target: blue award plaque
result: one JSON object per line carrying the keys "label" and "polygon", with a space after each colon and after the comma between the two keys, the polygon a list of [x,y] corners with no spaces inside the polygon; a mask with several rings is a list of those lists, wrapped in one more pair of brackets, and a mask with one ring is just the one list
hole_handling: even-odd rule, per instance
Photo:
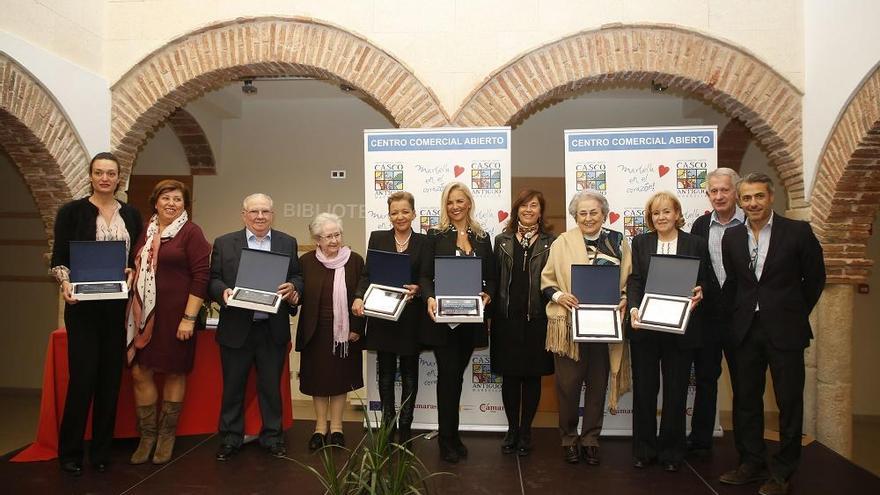
{"label": "blue award plaque", "polygon": [[70,241],[69,247],[70,253],[70,280],[72,287],[73,298],[81,300],[128,299],[128,288],[125,275],[126,261],[125,241]]}
{"label": "blue award plaque", "polygon": [[278,287],[285,282],[290,262],[290,256],[280,253],[244,248],[241,254],[236,280],[236,285],[227,303],[228,306],[236,307],[271,313],[277,313],[282,298],[277,294]]}
{"label": "blue award plaque", "polygon": [[367,262],[369,269],[370,284],[364,295],[364,313],[369,316],[394,321],[398,320],[408,302],[407,291],[403,286],[411,283],[410,262],[409,255],[404,253],[398,253],[369,249],[367,257]]}
{"label": "blue award plaque", "polygon": [[696,257],[654,254],[651,258],[645,289],[645,293],[639,308],[639,328],[678,334],[684,334],[691,314],[690,307],[692,291],[696,285],[699,272],[700,259]]}
{"label": "blue award plaque", "polygon": [[574,342],[621,342],[623,338],[621,320],[618,309],[620,298],[620,267],[616,265],[571,265],[571,272],[572,292],[578,300],[578,307],[572,310],[572,334]]}
{"label": "blue award plaque", "polygon": [[479,294],[482,290],[482,259],[477,257],[443,256],[436,256],[435,261],[435,299],[437,303],[436,322],[445,323],[459,323],[482,322],[484,309],[482,299]]}

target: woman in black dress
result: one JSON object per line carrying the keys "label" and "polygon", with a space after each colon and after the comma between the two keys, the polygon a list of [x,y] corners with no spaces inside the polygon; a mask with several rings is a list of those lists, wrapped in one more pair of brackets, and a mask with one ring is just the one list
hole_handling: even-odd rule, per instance
{"label": "woman in black dress", "polygon": [[[411,224],[415,217],[414,198],[410,193],[402,191],[391,194],[388,198],[388,213],[392,229],[371,232],[368,249],[402,253],[408,254],[411,268],[409,284],[403,286],[408,290],[409,302],[397,321],[392,321],[376,318],[368,318],[364,342],[364,349],[377,351],[378,382],[383,422],[388,423],[395,419],[395,379],[399,364],[402,391],[399,418],[398,440],[401,444],[410,439],[415,402],[418,391],[419,361],[418,327],[424,315],[424,300],[420,297],[418,284],[423,262],[428,259],[423,255],[427,237],[413,231]],[[364,316],[363,297],[370,283],[370,256],[361,276],[352,311],[357,316]]]}
{"label": "woman in black dress", "polygon": [[468,367],[474,348],[488,346],[488,336],[485,321],[478,323],[451,324],[434,322],[437,306],[434,296],[434,257],[438,255],[472,256],[481,258],[483,285],[482,297],[484,305],[488,305],[495,287],[493,255],[490,238],[474,218],[473,209],[473,197],[467,186],[459,182],[451,182],[445,187],[441,196],[440,221],[438,228],[429,230],[426,255],[429,261],[423,273],[421,286],[426,298],[427,312],[432,320],[423,325],[421,339],[422,343],[433,348],[437,364],[438,374],[436,385],[439,429],[438,442],[442,459],[447,462],[454,463],[467,456],[468,452],[459,435],[459,408],[464,372]]}
{"label": "woman in black dress", "polygon": [[495,271],[498,282],[491,333],[491,365],[493,373],[502,375],[502,397],[508,422],[508,431],[502,443],[502,453],[509,454],[517,450],[522,457],[531,451],[531,424],[536,413],[541,394],[541,376],[553,374],[553,355],[545,350],[547,323],[545,308],[547,301],[540,288],[540,276],[549,256],[550,247],[556,236],[545,231],[544,220],[545,202],[542,192],[526,189],[519,194],[510,210],[513,214],[503,232],[495,237]]}
{"label": "woman in black dress", "polygon": [[[296,333],[296,350],[301,353],[300,370],[300,392],[312,396],[316,415],[315,431],[309,441],[309,447],[312,451],[328,443],[341,446],[345,444],[342,428],[343,413],[347,392],[363,387],[361,338],[365,319],[353,315],[350,310],[364,265],[363,258],[344,245],[342,222],[336,214],[320,213],[308,227],[318,249],[304,254],[300,259],[305,286],[301,300],[302,308]],[[329,411],[329,439],[326,431]]]}
{"label": "woman in black dress", "polygon": [[73,293],[69,279],[70,265],[69,241],[125,241],[129,266],[126,270],[130,285],[132,261],[131,248],[142,230],[142,219],[137,210],[115,198],[119,183],[119,162],[113,154],[105,152],[96,155],[90,162],[89,171],[92,192],[89,196],[69,202],[59,209],[54,226],[54,240],[51,265],[65,302],[64,318],[68,339],[69,382],[59,434],[58,456],[62,470],[77,477],[82,473],[83,441],[90,404],[94,401],[92,420],[93,439],[90,445],[90,461],[97,470],[103,472],[108,467],[122,369],[125,356],[125,300],[102,300],[78,301]]}
{"label": "woman in black dress", "polygon": [[[645,220],[650,232],[634,236],[632,243],[632,269],[627,285],[632,331],[628,332],[632,356],[633,392],[633,447],[634,467],[643,468],[659,460],[666,472],[677,472],[686,454],[686,403],[693,350],[699,347],[701,342],[703,304],[693,307],[703,299],[702,287],[707,279],[710,264],[706,239],[681,231],[684,221],[680,203],[675,195],[664,191],[653,194],[645,206]],[[683,335],[643,329],[639,329],[639,307],[642,301],[652,254],[684,255],[697,257],[701,260],[698,280],[691,308],[693,312]],[[661,386],[662,373],[662,409],[659,436],[657,432],[657,396]]]}

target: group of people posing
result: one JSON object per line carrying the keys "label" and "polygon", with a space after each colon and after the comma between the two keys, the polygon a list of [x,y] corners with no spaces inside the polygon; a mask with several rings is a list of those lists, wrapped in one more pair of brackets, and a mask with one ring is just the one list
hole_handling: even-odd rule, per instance
{"label": "group of people posing", "polygon": [[[59,436],[59,459],[63,470],[76,476],[82,472],[83,439],[90,402],[94,401],[90,462],[99,472],[107,469],[121,373],[126,360],[132,369],[140,442],[130,462],[166,463],[171,457],[188,374],[193,367],[196,317],[205,297],[221,305],[216,337],[222,362],[223,394],[218,428],[221,440],[215,459],[226,462],[240,450],[244,436],[243,404],[248,373],[255,366],[262,425],[258,441],[272,456],[286,456],[282,427],[282,373],[291,339],[289,316],[299,313],[294,347],[300,354],[300,390],[313,398],[316,420],[308,448],[345,444],[342,422],[346,393],[363,387],[362,350],[376,351],[382,416],[402,444],[410,439],[419,379],[419,353],[431,349],[437,361],[438,446],[441,459],[454,464],[469,455],[458,428],[463,377],[475,348],[490,346],[492,372],[503,376],[502,396],[509,427],[500,447],[504,454],[528,455],[532,449],[531,428],[541,395],[541,376],[555,374],[563,460],[569,463],[601,464],[599,438],[607,405],[613,411],[624,393],[633,390],[633,466],[640,469],[658,463],[668,472],[678,471],[687,454],[708,455],[711,451],[722,350],[727,360],[734,394],[734,433],[741,463],[720,480],[733,485],[764,481],[760,494],[786,493],[799,459],[803,412],[804,352],[812,336],[808,316],[823,290],[825,274],[821,248],[808,224],[773,213],[773,182],[763,173],[740,178],[733,170],[720,168],[709,173],[705,190],[713,208],[684,233],[682,207],[674,193],[656,192],[644,205],[647,231],[628,242],[623,234],[603,227],[610,209],[604,194],[593,190],[578,191],[567,205],[576,227],[556,237],[545,223],[546,201],[541,191],[523,190],[512,203],[510,219],[493,241],[474,217],[474,198],[466,185],[453,181],[442,190],[439,224],[424,235],[411,229],[416,210],[412,194],[395,191],[387,200],[391,229],[371,233],[367,248],[408,254],[411,267],[406,307],[397,322],[364,316],[364,296],[370,281],[370,263],[345,244],[342,219],[331,213],[319,213],[308,227],[316,249],[298,257],[297,239],[273,228],[273,202],[265,193],[245,197],[240,214],[245,228],[217,238],[212,246],[187,215],[191,196],[184,183],[162,180],[149,198],[155,212],[145,225],[136,210],[116,199],[120,166],[111,153],[100,153],[90,162],[91,195],[61,207],[56,221],[52,265],[66,303],[64,315],[69,341],[70,384]],[[692,316],[683,335],[640,328],[639,308],[653,254],[685,255],[701,259],[698,280],[691,299]],[[586,343],[573,341],[571,313],[580,303],[572,292],[571,267],[576,264],[620,265],[620,313],[626,336],[621,343]],[[69,240],[124,240],[129,248],[129,301],[76,301],[69,284]],[[442,255],[473,256],[482,260],[484,322],[452,324],[435,322],[434,258]],[[243,247],[290,255],[287,279],[277,290],[282,302],[276,314],[229,306]],[[764,375],[769,365],[780,412],[781,449],[768,460],[763,437]],[[689,437],[686,433],[686,398],[692,364],[696,371],[696,394]],[[395,380],[399,370],[402,396],[399,412],[395,405]],[[657,430],[657,406],[662,380],[662,412]],[[153,377],[163,373],[162,400]]]}

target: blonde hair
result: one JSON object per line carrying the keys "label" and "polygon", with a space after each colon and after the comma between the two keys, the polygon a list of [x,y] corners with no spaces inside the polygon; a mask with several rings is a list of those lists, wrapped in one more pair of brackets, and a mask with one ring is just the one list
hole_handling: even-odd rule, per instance
{"label": "blonde hair", "polygon": [[469,204],[467,216],[467,223],[469,228],[479,237],[483,237],[487,234],[473,216],[474,206],[474,200],[471,192],[467,186],[460,182],[450,182],[445,186],[441,195],[440,214],[440,221],[438,227],[439,231],[444,232],[450,229],[452,225],[448,215],[446,206],[450,195],[453,191],[458,190],[464,194]]}
{"label": "blonde hair", "polygon": [[406,191],[397,191],[388,196],[387,200],[387,204],[390,208],[391,204],[396,201],[407,201],[412,209],[415,210],[415,201],[414,196],[410,193]]}
{"label": "blonde hair", "polygon": [[660,191],[651,196],[646,203],[645,208],[645,221],[647,226],[650,231],[656,231],[651,212],[654,205],[662,201],[668,201],[672,205],[674,210],[678,213],[679,217],[676,222],[675,227],[680,229],[684,225],[685,221],[683,216],[681,204],[678,198],[672,193],[665,191]]}

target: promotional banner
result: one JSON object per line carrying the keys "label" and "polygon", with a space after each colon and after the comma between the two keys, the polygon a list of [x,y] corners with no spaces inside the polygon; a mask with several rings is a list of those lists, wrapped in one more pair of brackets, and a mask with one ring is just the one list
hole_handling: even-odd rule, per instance
{"label": "promotional banner", "polygon": [[[647,231],[644,208],[647,200],[656,192],[667,191],[676,194],[682,205],[682,212],[686,223],[682,230],[689,231],[694,220],[710,208],[704,189],[707,173],[717,168],[717,126],[690,126],[686,127],[668,127],[568,130],[564,131],[566,203],[579,191],[591,188],[603,192],[611,207],[604,227],[624,233],[628,240]],[[622,396],[617,412],[606,411],[602,434],[611,435],[630,435],[632,419],[632,393]],[[694,397],[694,378],[692,370],[688,398],[688,429]],[[574,220],[569,215],[567,229],[575,228]],[[716,414],[716,435],[722,434]],[[658,396],[658,412],[662,403]]]}
{"label": "promotional banner", "polygon": [[[510,129],[506,127],[492,128],[459,128],[364,130],[366,235],[368,242],[370,231],[391,229],[387,214],[387,196],[398,191],[408,191],[415,196],[416,216],[412,229],[425,233],[440,222],[441,192],[446,184],[453,181],[462,182],[470,188],[475,200],[474,216],[492,238],[501,231],[509,216],[511,192],[510,177]],[[462,430],[507,430],[501,397],[501,377],[491,374],[488,348],[473,353],[470,366],[465,373],[461,401],[460,422]],[[436,394],[437,366],[432,352],[423,352],[420,358],[419,390],[416,399],[413,429],[433,429],[437,428]],[[371,419],[382,417],[377,384],[376,354],[369,351],[367,358],[367,393]],[[397,406],[399,407],[401,389],[399,375],[396,381]]]}

